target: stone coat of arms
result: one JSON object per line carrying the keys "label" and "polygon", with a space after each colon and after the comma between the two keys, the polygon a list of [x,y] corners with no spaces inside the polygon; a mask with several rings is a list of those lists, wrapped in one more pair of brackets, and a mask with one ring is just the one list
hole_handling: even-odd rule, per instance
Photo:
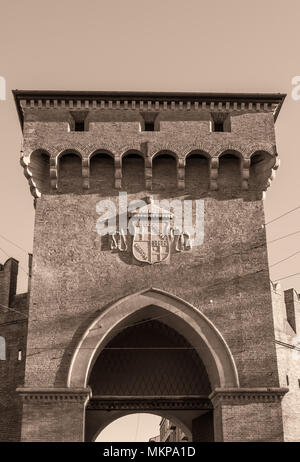
{"label": "stone coat of arms", "polygon": [[147,205],[140,208],[138,212],[128,214],[131,219],[130,226],[130,233],[126,234],[122,231],[118,232],[111,236],[111,249],[123,252],[130,250],[135,260],[139,262],[152,265],[152,264],[168,262],[169,260],[172,248],[177,252],[187,251],[192,249],[191,240],[189,234],[185,232],[180,232],[174,228],[172,220],[174,215],[169,211],[155,205],[150,198],[150,200]]}

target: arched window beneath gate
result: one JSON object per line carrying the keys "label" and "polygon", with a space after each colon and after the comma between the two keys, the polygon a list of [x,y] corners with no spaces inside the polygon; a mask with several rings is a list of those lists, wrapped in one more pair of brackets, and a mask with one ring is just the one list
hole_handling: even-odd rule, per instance
{"label": "arched window beneath gate", "polygon": [[4,337],[2,336],[0,336],[0,360],[6,360],[6,342]]}

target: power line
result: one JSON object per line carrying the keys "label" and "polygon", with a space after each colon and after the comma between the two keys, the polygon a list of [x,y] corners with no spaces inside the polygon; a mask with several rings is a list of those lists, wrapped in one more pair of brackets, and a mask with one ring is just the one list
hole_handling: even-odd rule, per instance
{"label": "power line", "polygon": [[[180,310],[178,310],[172,313],[168,313],[158,316],[149,318],[141,321],[137,321],[136,323],[129,324],[115,330],[114,332],[119,332],[123,331],[128,328],[135,327],[148,322],[159,319],[164,318],[171,315],[172,314],[176,314],[182,311]],[[90,329],[90,331],[94,330],[98,330],[102,327],[100,327],[96,328]]]}
{"label": "power line", "polygon": [[[153,320],[162,318],[170,315],[168,314],[152,318],[135,323],[131,325],[125,326],[119,330],[121,331],[125,329],[123,328],[133,327]],[[300,232],[300,230],[283,236],[268,242],[271,243],[289,236],[296,234]],[[275,282],[289,278],[300,274],[300,272],[289,275],[274,280]],[[297,252],[284,259],[269,266],[271,267],[276,265],[292,257],[300,252],[299,250]],[[208,287],[214,287],[223,283],[224,282],[218,282],[220,283],[209,284],[205,286],[200,287],[200,289],[204,289]],[[6,308],[15,311],[23,315],[25,314],[11,308],[3,306],[5,305],[0,305]],[[233,281],[237,279],[242,279],[240,278],[244,277],[248,275],[241,276],[237,276],[231,280]],[[255,274],[263,271],[264,270],[259,270],[253,273],[247,273],[250,274]],[[253,250],[255,247],[250,247],[244,251]],[[10,257],[1,247],[0,249],[10,258]],[[29,276],[27,272],[20,266],[21,269]],[[226,257],[236,254],[234,253],[226,255]],[[265,243],[257,246],[260,247],[265,245]],[[240,252],[241,255],[244,252]]]}
{"label": "power line", "polygon": [[4,326],[9,325],[9,326],[13,324],[23,323],[28,319],[26,318],[19,318],[21,319],[16,319],[0,323],[0,326]]}
{"label": "power line", "polygon": [[[178,310],[172,313],[168,313],[158,316],[143,320],[132,324],[126,325],[121,328],[115,330],[114,332],[122,331],[127,328],[134,327],[138,325],[150,322],[153,320],[160,319],[181,312],[181,310]],[[232,282],[236,280],[238,280],[250,275],[254,275],[260,273],[264,271],[264,269],[261,269],[254,272],[245,274],[245,275],[233,277],[230,281]],[[219,286],[221,284],[225,284],[223,283],[225,282],[221,281],[218,283],[208,284],[204,286],[200,286],[200,289],[204,289],[206,288]],[[98,328],[94,328],[90,329],[90,331],[94,330],[98,330],[100,327]]]}
{"label": "power line", "polygon": [[[126,325],[121,328],[115,330],[115,332],[122,331],[127,328],[134,327],[138,325],[153,321],[159,319],[167,317],[174,314],[180,313],[183,311],[181,310],[177,310],[172,313],[168,313],[154,317],[140,321],[137,322],[132,324]],[[251,273],[247,273],[246,275],[241,276],[237,276],[231,279],[230,281],[232,282],[238,279],[242,279],[242,278],[250,275],[254,275],[260,273],[264,271],[263,269]],[[198,288],[203,289],[211,287],[215,287],[221,284],[225,284],[223,281],[218,283],[208,284],[204,286],[201,286]],[[96,328],[92,328],[91,331],[100,329],[102,327],[98,327]]]}
{"label": "power line", "polygon": [[[172,313],[168,313],[158,316],[149,318],[132,324],[126,325],[121,328],[113,330],[115,334],[119,331],[123,331],[128,328],[132,327],[159,319],[171,316],[175,314],[180,313],[183,311],[179,309]],[[46,351],[54,349],[58,349],[62,347],[65,348],[65,344],[60,344],[59,346],[53,347],[52,348],[44,347],[44,351]],[[201,286],[200,288],[202,289],[208,287],[214,287],[223,283],[223,282],[218,284],[218,283],[209,284],[205,286]],[[249,274],[254,275],[260,273],[265,270],[259,270],[252,273],[247,273],[247,277]],[[232,281],[245,277],[245,275],[241,276],[237,276],[230,281]],[[26,356],[31,356],[41,353],[39,352],[35,352],[37,353],[32,353]],[[191,349],[201,349],[204,347],[191,347]],[[95,330],[101,329],[101,327],[97,328],[90,329],[90,331]],[[90,348],[82,347],[82,349],[86,349],[88,350],[92,348]],[[35,349],[39,348],[40,347],[36,347]],[[187,348],[182,348],[185,349]]]}
{"label": "power line", "polygon": [[298,230],[298,231],[284,235],[272,240],[268,241],[267,240],[267,244],[270,244],[276,242],[285,238],[288,237],[292,236],[296,234],[300,233],[300,230]]}
{"label": "power line", "polygon": [[[145,320],[139,321],[135,323],[124,326],[122,328],[115,330],[115,332],[122,331],[127,328],[134,327],[138,325],[153,321],[154,320],[163,318],[169,316],[173,314],[176,314],[176,312],[172,313],[169,313],[155,317],[150,318]],[[294,276],[300,275],[300,271],[296,273],[276,279],[274,279],[274,283]],[[231,280],[232,282],[237,279],[240,279],[244,277],[250,275],[248,274],[254,275],[263,271],[264,270],[259,270],[252,273],[248,273],[245,275],[241,276],[237,276]],[[200,287],[200,289],[204,289],[210,287],[215,287],[223,283],[224,282],[220,282],[218,283],[210,284],[203,286]],[[21,312],[10,307],[0,304],[3,308],[14,311],[25,316],[24,313]],[[0,325],[6,324],[8,323],[0,323]],[[182,312],[179,309],[178,312]],[[97,330],[95,329],[90,329],[93,330]],[[28,316],[25,317],[28,318]]]}
{"label": "power line", "polygon": [[15,309],[11,307],[6,306],[0,303],[0,307],[3,308],[4,308],[10,311],[11,310],[19,314],[21,314],[27,318],[29,317],[27,316],[23,313],[22,312]]}
{"label": "power line", "polygon": [[300,205],[296,207],[275,218],[271,220],[270,221],[265,223],[264,226],[268,225],[272,223],[289,214],[298,209],[300,209]]}
{"label": "power line", "polygon": [[300,347],[284,342],[283,342],[279,340],[275,340],[275,343],[278,344],[278,345],[286,348],[295,350],[300,351]]}
{"label": "power line", "polygon": [[17,244],[12,241],[4,236],[0,234],[0,237],[6,241],[13,245],[24,252],[28,255],[29,252],[30,254],[30,252],[21,247]]}
{"label": "power line", "polygon": [[[137,326],[155,320],[164,318],[170,316],[170,315],[179,313],[182,310],[178,310],[173,313],[168,313],[158,316],[147,319],[131,324],[126,325],[121,328],[115,330],[115,332],[122,331],[128,328]],[[285,276],[281,278],[275,279],[274,278],[274,282],[276,282],[298,275],[300,275],[300,272]],[[237,276],[230,281],[233,281],[237,279],[240,279],[250,274],[253,275],[257,274],[263,271],[264,270],[259,270],[253,273],[248,273],[245,275],[241,276]],[[224,282],[220,282],[220,283],[209,284],[204,286],[200,286],[200,289],[203,289],[211,287],[215,287],[223,283]],[[93,330],[97,330],[100,328],[92,328],[91,331]]]}
{"label": "power line", "polygon": [[[283,239],[297,234],[300,233],[300,229],[296,231],[279,237],[269,241],[267,239],[266,244],[269,244],[276,242]],[[0,237],[7,241],[24,252],[28,255],[30,252],[12,241],[4,236],[0,234]],[[289,211],[282,215],[267,223],[265,223],[265,225],[269,224],[278,219],[299,208],[300,208],[300,206],[296,207],[296,208]],[[247,248],[245,251],[252,250],[259,247],[263,247],[266,243],[264,243],[257,246]],[[19,264],[20,269],[29,277],[30,277],[29,273]],[[0,248],[1,251],[9,258],[11,258],[11,254],[10,256],[4,249]],[[269,266],[271,267],[276,265],[282,261],[286,261],[285,260],[281,260],[281,261],[275,263]],[[286,258],[286,259],[290,258],[298,253],[297,251],[296,253]],[[237,253],[233,253],[226,256],[234,255]],[[241,251],[240,254],[242,253]]]}
{"label": "power line", "polygon": [[[19,264],[20,269],[29,277],[30,277],[29,273]],[[11,255],[10,255],[5,251],[1,248],[0,249],[8,258],[11,258]]]}
{"label": "power line", "polygon": [[[7,238],[1,234],[0,233],[0,237],[16,247],[21,250],[27,255],[32,252],[25,249],[14,242]],[[267,244],[269,244],[293,235],[300,233],[300,230],[297,230],[297,231],[281,236],[275,239],[268,241],[267,239]]]}
{"label": "power line", "polygon": [[[132,351],[141,350],[146,350],[150,351],[157,350],[159,351],[164,350],[170,351],[168,350],[187,350],[189,351],[194,350],[198,351],[199,350],[203,350],[203,346],[201,347],[194,346],[192,347],[166,347],[162,348],[156,347],[123,347],[115,348],[105,347],[101,349],[101,352],[105,350],[119,350],[117,351],[124,350],[134,350]],[[59,347],[50,347],[52,348],[47,348],[43,350],[36,353],[29,354],[26,356],[31,356],[44,352],[57,349],[61,348]],[[95,350],[95,348],[93,347],[81,347],[80,350]],[[300,351],[300,348],[296,347],[292,347],[292,348]],[[283,345],[281,346],[285,346],[287,345]],[[38,347],[35,348],[38,349]]]}
{"label": "power line", "polygon": [[[183,312],[179,309],[172,313],[168,313],[158,316],[149,318],[132,324],[126,325],[121,328],[117,329],[114,330],[114,333],[120,332],[125,330],[125,329],[149,322],[151,322],[154,320],[160,319],[171,316],[175,314]],[[59,346],[53,347],[52,348],[44,347],[44,351],[46,351],[54,349],[58,349],[62,347],[65,348],[65,344],[60,344]],[[201,286],[201,289],[208,287],[214,287],[218,285],[223,284],[223,282],[218,283],[209,284],[205,286]],[[246,277],[248,274],[254,275],[262,272],[264,270],[259,270],[252,273],[247,273]],[[237,276],[230,281],[232,281],[245,277],[245,275],[241,276]],[[37,352],[29,354],[26,356],[32,356],[40,353],[41,352]],[[101,329],[101,327],[97,328],[90,329],[90,331],[95,330]],[[192,347],[192,349],[200,349],[203,347]],[[89,350],[90,348],[81,347],[83,348],[81,349],[87,349]],[[37,349],[38,347],[34,348]]]}
{"label": "power line", "polygon": [[[191,347],[104,347],[103,350],[199,350],[204,347],[197,347],[193,346]],[[137,326],[138,325],[149,322],[176,314],[176,312],[172,313],[167,313],[163,315],[147,319],[130,325],[126,325],[121,328],[114,331],[116,333],[119,331],[123,331],[128,328]],[[28,354],[27,356],[32,356],[40,353],[43,351],[48,351],[57,349],[61,348],[65,348],[65,344],[61,344],[52,348],[46,347],[38,347],[34,348],[42,350],[35,353]],[[281,346],[288,347],[300,351],[300,348],[293,345],[288,344],[284,344],[284,342],[280,342]],[[11,309],[24,316],[26,316],[21,312],[14,309],[1,304],[1,306],[7,309]],[[81,348],[88,351],[95,348],[83,347]],[[256,272],[251,274],[255,274],[263,270],[260,270]],[[274,341],[279,344],[280,341]],[[208,285],[209,286],[213,286],[216,284]],[[177,312],[181,312],[181,310],[177,310]],[[300,273],[294,273],[299,275]],[[5,322],[1,324],[6,324]]]}
{"label": "power line", "polygon": [[300,275],[300,272],[296,272],[298,273],[291,274],[287,276],[281,278],[275,279],[274,278],[274,282],[277,282],[282,280],[287,279],[291,277],[293,277],[299,275]]}
{"label": "power line", "polygon": [[269,266],[270,268],[279,264],[280,263],[281,263],[291,258],[300,253],[300,250],[298,250],[298,251],[281,260],[280,260]]}
{"label": "power line", "polygon": [[[17,244],[13,241],[9,239],[1,234],[0,233],[0,237],[3,239],[16,247],[21,250],[28,255],[30,252]],[[267,244],[270,244],[290,236],[300,233],[300,230],[297,230],[297,231],[281,236],[275,239],[268,241],[267,239]],[[266,225],[279,218],[281,217],[277,217],[277,218],[273,220],[270,222],[263,224]],[[3,249],[1,249],[6,255],[10,257],[10,255],[6,253]],[[288,213],[296,209],[294,209],[283,215],[289,214]],[[300,208],[300,206],[296,208]]]}
{"label": "power line", "polygon": [[[100,351],[108,350],[112,351],[129,350],[135,351],[138,350],[151,351],[155,350],[162,351],[162,350],[167,351],[173,350],[178,351],[182,351],[203,350],[203,346],[179,347],[127,347],[103,347]],[[35,353],[28,354],[27,356],[32,356],[46,351],[55,350],[65,346],[57,346],[55,347],[44,347],[44,349],[41,347],[34,347],[37,349],[42,350]],[[290,344],[276,340],[273,342],[287,348],[295,350],[300,351],[300,347]],[[81,347],[80,350],[95,350],[95,347]]]}

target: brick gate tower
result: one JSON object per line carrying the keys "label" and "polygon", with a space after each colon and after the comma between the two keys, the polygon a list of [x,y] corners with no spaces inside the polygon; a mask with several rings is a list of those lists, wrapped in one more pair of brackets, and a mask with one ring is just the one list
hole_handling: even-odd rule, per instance
{"label": "brick gate tower", "polygon": [[[274,127],[284,96],[278,94],[138,93],[14,91],[24,137],[21,161],[36,207],[25,376],[24,385],[17,389],[23,403],[21,441],[94,441],[105,426],[121,416],[134,412],[152,412],[177,423],[193,441],[280,441],[284,439],[282,401],[288,390],[280,379],[264,224],[263,196],[278,166]],[[189,212],[199,225],[186,229],[174,224],[174,203],[185,204],[183,222]],[[101,233],[104,225],[110,225],[109,234]],[[130,220],[134,224],[131,232],[126,228]]]}

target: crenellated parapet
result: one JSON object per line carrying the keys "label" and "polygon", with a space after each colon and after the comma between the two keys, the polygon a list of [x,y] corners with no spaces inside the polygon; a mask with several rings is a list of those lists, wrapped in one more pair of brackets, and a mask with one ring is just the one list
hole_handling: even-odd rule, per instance
{"label": "crenellated parapet", "polygon": [[[16,91],[15,96],[24,135],[21,162],[33,196],[68,192],[97,193],[97,174],[92,172],[96,157],[108,157],[113,165],[109,172],[108,166],[98,166],[98,187],[101,187],[101,170],[113,176],[113,187],[118,190],[127,188],[131,179],[124,179],[124,165],[129,157],[139,158],[143,165],[142,170],[138,175],[140,181],[139,186],[141,190],[152,190],[159,181],[153,179],[155,167],[161,157],[173,158],[176,189],[183,192],[189,189],[188,183],[190,176],[187,171],[192,157],[194,171],[198,170],[195,158],[201,159],[201,167],[207,170],[207,191],[217,191],[222,188],[239,190],[242,195],[250,190],[262,194],[269,186],[279,165],[275,144],[274,124],[284,97],[283,95],[215,94],[169,94],[149,93],[145,94],[97,93],[80,93],[22,92]],[[73,191],[58,184],[68,168],[62,166],[66,156],[78,156],[77,189]],[[197,190],[197,177],[192,180]],[[236,177],[233,184],[232,174],[235,170]],[[136,168],[131,161],[131,170]],[[75,172],[70,165],[70,174]]]}

